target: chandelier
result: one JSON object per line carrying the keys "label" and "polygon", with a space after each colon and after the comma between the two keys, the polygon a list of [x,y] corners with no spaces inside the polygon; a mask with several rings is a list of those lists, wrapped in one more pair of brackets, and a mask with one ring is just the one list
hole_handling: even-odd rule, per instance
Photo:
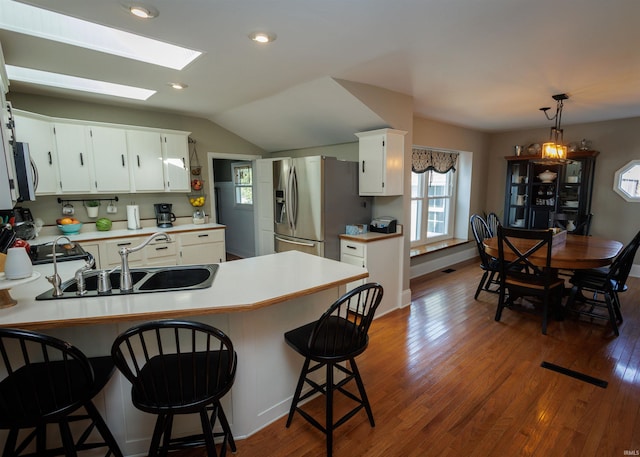
{"label": "chandelier", "polygon": [[552,108],[546,107],[540,108],[544,113],[548,120],[555,120],[555,125],[550,128],[550,134],[549,141],[544,143],[542,147],[542,160],[562,162],[566,161],[567,157],[567,147],[564,143],[563,136],[563,130],[561,127],[561,123],[563,107],[563,102],[569,98],[565,93],[553,95],[552,97],[556,102],[556,112],[554,116],[548,116],[550,115],[546,112]]}

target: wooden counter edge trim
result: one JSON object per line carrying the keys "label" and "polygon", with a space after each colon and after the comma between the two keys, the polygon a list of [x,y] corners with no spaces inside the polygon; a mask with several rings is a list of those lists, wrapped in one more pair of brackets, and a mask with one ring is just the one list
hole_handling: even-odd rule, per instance
{"label": "wooden counter edge trim", "polygon": [[[34,330],[71,327],[85,325],[107,324],[130,321],[145,320],[151,320],[187,317],[234,312],[242,312],[255,310],[312,294],[368,277],[370,273],[364,273],[344,279],[328,283],[301,291],[250,304],[242,304],[212,308],[196,308],[185,310],[170,310],[142,313],[133,313],[87,318],[80,318],[56,321],[47,321],[20,323],[5,325],[0,324],[0,327],[17,328],[28,330]],[[327,303],[327,308],[332,304]]]}
{"label": "wooden counter edge trim", "polygon": [[362,237],[366,234],[356,235],[340,234],[339,237],[341,239],[354,241],[359,242],[367,243],[379,241],[403,236],[403,233],[399,233],[399,232],[387,234],[374,232],[366,232],[369,233],[373,233],[378,236],[372,237]]}

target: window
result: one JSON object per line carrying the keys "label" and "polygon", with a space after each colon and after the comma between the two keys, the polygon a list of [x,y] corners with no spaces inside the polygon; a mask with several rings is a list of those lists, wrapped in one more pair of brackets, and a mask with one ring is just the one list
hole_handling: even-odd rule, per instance
{"label": "window", "polygon": [[252,205],[253,201],[252,164],[249,162],[243,162],[241,163],[236,163],[232,164],[233,178],[235,194],[235,201],[236,205]]}
{"label": "window", "polygon": [[454,192],[455,188],[455,172],[451,170],[443,174],[430,170],[423,173],[412,172],[411,199],[411,242],[412,246],[453,238],[453,225],[455,210]]}
{"label": "window", "polygon": [[632,202],[640,202],[640,160],[633,160],[620,169],[615,173],[614,184],[614,191],[627,201]]}

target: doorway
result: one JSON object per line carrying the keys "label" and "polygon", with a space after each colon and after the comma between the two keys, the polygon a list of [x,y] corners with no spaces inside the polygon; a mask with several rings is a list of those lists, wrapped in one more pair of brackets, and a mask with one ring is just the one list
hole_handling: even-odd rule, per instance
{"label": "doorway", "polygon": [[228,258],[241,258],[252,257],[256,255],[255,244],[255,206],[251,197],[255,192],[255,184],[252,178],[255,165],[255,160],[261,157],[256,155],[213,153],[208,153],[209,168],[208,191],[211,196],[210,221],[225,225],[225,244]]}

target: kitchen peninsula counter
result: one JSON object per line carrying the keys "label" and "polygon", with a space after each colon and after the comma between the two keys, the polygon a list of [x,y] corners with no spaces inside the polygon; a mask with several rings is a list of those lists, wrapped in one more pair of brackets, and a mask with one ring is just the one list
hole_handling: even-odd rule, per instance
{"label": "kitchen peninsula counter", "polygon": [[[222,401],[239,449],[243,449],[241,440],[287,413],[303,359],[286,345],[283,334],[287,331],[315,320],[345,291],[347,283],[367,277],[367,270],[351,265],[295,251],[287,252],[222,263],[209,289],[36,301],[34,297],[51,287],[43,276],[52,274],[52,264],[35,266],[42,276],[38,280],[11,289],[11,294],[19,303],[11,308],[0,309],[0,326],[34,329],[62,339],[78,347],[89,356],[109,355],[115,337],[136,323],[165,318],[177,318],[198,321],[214,326],[228,335],[238,356],[236,379],[231,391]],[[125,456],[146,455],[153,430],[155,416],[136,410],[131,403],[129,382],[117,371],[95,401]],[[201,429],[197,414],[177,418],[174,424],[175,436],[196,433]],[[63,281],[69,279],[81,261],[58,263]]]}
{"label": "kitchen peninsula counter", "polygon": [[[194,290],[97,296],[82,298],[67,298],[37,301],[34,297],[52,288],[44,276],[53,272],[53,264],[48,264],[41,267],[51,272],[43,273],[36,281],[11,289],[11,296],[19,301],[17,306],[0,310],[0,326],[37,329],[138,320],[149,320],[254,310],[342,285],[369,275],[361,269],[327,259],[295,251],[281,253],[221,263],[210,288]],[[72,278],[72,272],[61,276],[63,281]],[[65,262],[58,262],[59,269],[65,267]]]}

